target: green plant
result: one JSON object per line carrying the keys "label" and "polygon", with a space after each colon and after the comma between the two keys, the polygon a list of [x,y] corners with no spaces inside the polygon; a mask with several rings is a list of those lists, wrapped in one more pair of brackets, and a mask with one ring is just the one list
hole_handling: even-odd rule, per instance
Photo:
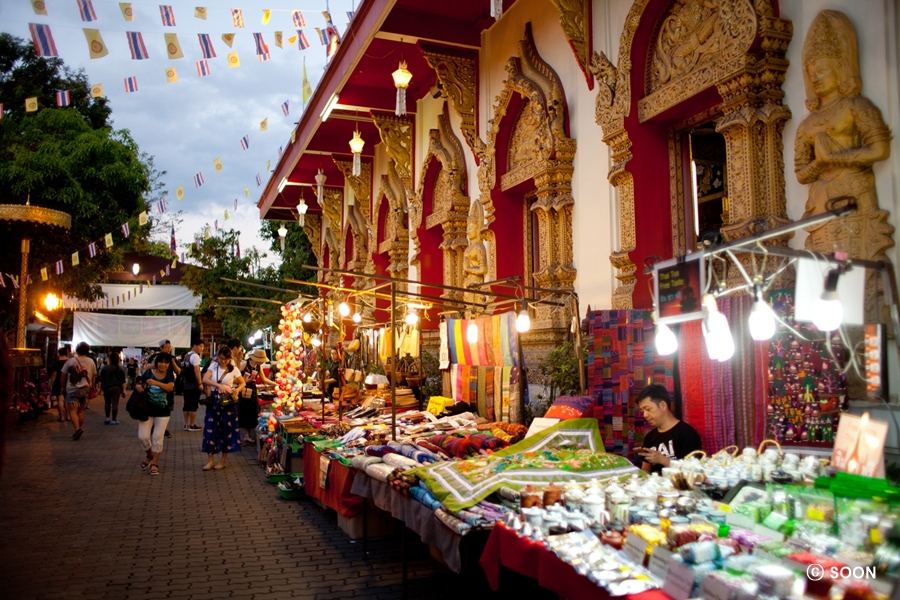
{"label": "green plant", "polygon": [[375,363],[370,363],[367,367],[368,372],[371,374],[375,374],[384,375],[385,373],[383,366]]}
{"label": "green plant", "polygon": [[443,391],[442,375],[439,366],[439,361],[437,357],[423,349],[422,352],[422,363],[424,371],[424,380],[421,387],[422,396],[425,402],[433,396],[438,396],[442,395]]}
{"label": "green plant", "polygon": [[575,352],[574,345],[570,342],[566,342],[550,351],[546,356],[540,359],[536,369],[530,370],[530,374],[536,375],[534,382],[543,388],[542,392],[536,395],[526,407],[526,417],[531,419],[542,416],[557,397],[563,395],[579,394],[580,382],[578,370],[579,365]]}

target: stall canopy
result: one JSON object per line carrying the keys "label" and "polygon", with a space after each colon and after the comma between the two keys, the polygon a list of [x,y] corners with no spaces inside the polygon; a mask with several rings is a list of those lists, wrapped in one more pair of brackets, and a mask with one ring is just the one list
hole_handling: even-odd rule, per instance
{"label": "stall canopy", "polygon": [[[196,310],[202,298],[194,295],[188,288],[178,285],[101,284],[105,296],[110,299],[121,298],[121,302],[114,305],[116,310]],[[64,302],[65,307],[87,308],[93,303],[66,296]]]}
{"label": "stall canopy", "polygon": [[94,346],[115,346],[158,347],[160,341],[164,339],[170,340],[173,346],[177,348],[190,347],[191,335],[191,316],[130,316],[85,312],[74,312],[73,342],[85,341]]}

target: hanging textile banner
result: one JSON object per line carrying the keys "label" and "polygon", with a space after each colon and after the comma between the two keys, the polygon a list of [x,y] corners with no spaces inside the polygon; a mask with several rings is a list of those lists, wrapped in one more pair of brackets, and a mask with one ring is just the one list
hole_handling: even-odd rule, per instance
{"label": "hanging textile banner", "polygon": [[128,316],[97,313],[74,312],[73,340],[78,342],[85,341],[94,346],[117,346],[158,347],[161,340],[166,339],[171,341],[174,348],[190,348],[191,326],[191,316]]}
{"label": "hanging textile banner", "polygon": [[[518,351],[518,344],[515,327],[516,313],[512,311],[493,316],[474,319],[447,319],[447,326],[450,363],[474,366],[519,366]],[[477,342],[468,342],[468,330],[471,323],[478,331]]]}

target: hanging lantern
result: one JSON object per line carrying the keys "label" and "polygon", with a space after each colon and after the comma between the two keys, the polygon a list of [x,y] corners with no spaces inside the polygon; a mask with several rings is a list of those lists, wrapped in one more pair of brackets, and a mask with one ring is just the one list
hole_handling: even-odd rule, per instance
{"label": "hanging lantern", "polygon": [[402,116],[407,114],[406,107],[406,91],[412,78],[412,73],[406,69],[407,65],[406,61],[402,60],[399,63],[399,68],[392,73],[393,82],[397,90],[395,116]]}
{"label": "hanging lantern", "polygon": [[490,14],[495,20],[499,20],[502,15],[503,11],[503,0],[491,0],[491,10]]}
{"label": "hanging lantern", "polygon": [[298,216],[298,223],[301,227],[305,226],[305,215],[308,209],[308,205],[306,204],[304,200],[301,195],[300,203],[299,201],[297,208]]}
{"label": "hanging lantern", "polygon": [[349,142],[350,147],[353,155],[352,170],[352,176],[358,177],[361,172],[361,153],[365,144],[357,128],[354,132],[353,137]]}
{"label": "hanging lantern", "polygon": [[317,196],[320,202],[323,202],[324,184],[327,178],[322,169],[319,168],[315,179],[317,186]]}
{"label": "hanging lantern", "polygon": [[285,248],[285,240],[287,233],[286,227],[282,224],[277,231],[280,239],[281,251],[284,252]]}

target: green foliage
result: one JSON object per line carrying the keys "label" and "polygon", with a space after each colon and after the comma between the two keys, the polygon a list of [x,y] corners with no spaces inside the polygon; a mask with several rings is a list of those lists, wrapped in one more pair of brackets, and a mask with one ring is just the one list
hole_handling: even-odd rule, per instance
{"label": "green foliage", "polygon": [[[311,244],[302,227],[296,222],[262,221],[259,235],[270,243],[270,250],[283,258],[278,272],[283,279],[292,279],[304,281],[314,281],[317,273],[305,267],[318,263],[313,253]],[[284,252],[281,249],[281,242],[277,231],[283,224],[288,232],[285,238]],[[305,289],[303,293],[317,295],[317,291],[310,288]]]}
{"label": "green foliage", "polygon": [[433,396],[441,396],[443,391],[442,376],[439,366],[439,361],[437,357],[422,348],[422,361],[425,377],[422,386],[421,391],[426,402]]}
{"label": "green foliage", "polygon": [[580,383],[578,369],[578,362],[575,352],[574,345],[569,341],[552,350],[539,361],[538,367],[528,374],[536,374],[536,380],[532,382],[542,386],[544,390],[533,399],[527,409],[530,413],[531,418],[542,416],[558,396],[569,395],[580,393]]}

